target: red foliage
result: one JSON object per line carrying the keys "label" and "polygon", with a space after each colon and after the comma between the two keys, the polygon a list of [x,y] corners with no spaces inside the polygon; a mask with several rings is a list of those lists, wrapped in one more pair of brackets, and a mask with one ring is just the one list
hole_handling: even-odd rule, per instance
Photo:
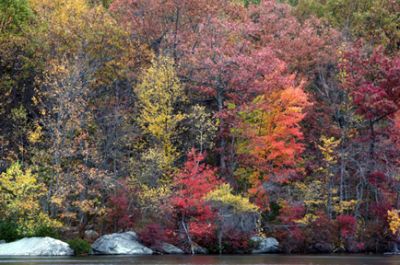
{"label": "red foliage", "polygon": [[233,229],[232,229],[228,231],[225,231],[223,239],[223,252],[226,253],[234,253],[238,251],[247,252],[250,250],[250,242],[249,238],[250,238],[248,233],[243,232]]}
{"label": "red foliage", "polygon": [[123,187],[125,182],[120,183],[120,188],[117,189],[114,195],[110,195],[108,203],[107,220],[112,226],[111,229],[116,231],[121,229],[123,230],[132,228],[138,216],[133,209],[130,208],[130,191]]}
{"label": "red foliage", "polygon": [[373,202],[370,204],[370,208],[369,212],[365,214],[367,216],[372,218],[372,217],[382,222],[387,222],[387,216],[388,210],[392,209],[392,205],[394,204],[384,199],[378,202]]}
{"label": "red foliage", "polygon": [[342,238],[346,239],[347,238],[352,237],[355,235],[357,224],[356,218],[354,216],[348,215],[340,215],[336,217],[336,220],[338,224],[340,232]]}
{"label": "red foliage", "polygon": [[216,218],[218,218],[215,213],[211,212],[207,214],[209,215],[203,214],[202,219],[204,220],[196,220],[190,221],[188,226],[189,228],[189,232],[193,240],[200,245],[205,246],[211,246],[217,242],[216,237],[216,232],[217,226],[216,228],[215,222]]}
{"label": "red foliage", "polygon": [[198,153],[193,148],[188,155],[188,159],[184,165],[183,169],[178,173],[174,180],[175,191],[174,196],[171,197],[171,204],[174,208],[179,223],[183,222],[187,224],[189,231],[193,238],[199,242],[203,239],[212,238],[215,233],[215,222],[217,215],[212,209],[204,200],[204,196],[217,187],[221,182],[215,175],[215,169],[203,163],[204,158],[204,154]]}
{"label": "red foliage", "polygon": [[268,195],[264,187],[263,186],[261,181],[257,180],[252,182],[253,187],[248,190],[248,192],[251,198],[251,201],[262,209],[269,209],[269,203],[270,203]]}
{"label": "red foliage", "polygon": [[294,226],[289,226],[288,228],[282,229],[281,229],[273,234],[282,244],[281,248],[285,253],[302,252],[305,250],[306,236],[304,232],[300,227]]}
{"label": "red foliage", "polygon": [[334,244],[337,240],[337,226],[333,220],[329,219],[329,217],[323,212],[318,212],[317,214],[318,218],[310,225],[311,234],[308,236],[313,238],[314,242],[324,242]]}
{"label": "red foliage", "polygon": [[293,224],[295,221],[300,219],[304,217],[305,211],[305,207],[301,204],[297,204],[289,205],[288,203],[283,207],[281,209],[279,215],[279,217],[278,217],[281,222],[287,224]]}
{"label": "red foliage", "polygon": [[380,172],[374,172],[370,174],[369,173],[368,179],[369,183],[375,186],[379,186],[382,183],[386,181],[386,177],[384,173]]}
{"label": "red foliage", "polygon": [[257,44],[262,47],[269,46],[276,52],[277,56],[288,64],[290,69],[303,74],[307,74],[318,69],[317,65],[326,63],[332,60],[335,56],[335,47],[340,37],[336,31],[323,26],[320,21],[313,18],[300,23],[293,15],[292,11],[289,5],[279,3],[274,0],[266,0],[257,5],[252,6],[248,12],[251,23],[249,27],[252,31],[252,36],[256,36],[258,41]]}
{"label": "red foliage", "polygon": [[381,119],[392,116],[399,109],[400,101],[400,56],[392,58],[385,55],[383,48],[375,48],[372,53],[366,52],[363,48],[362,43],[359,43],[345,53],[345,59],[340,66],[342,70],[348,73],[343,84],[345,89],[349,91],[353,97],[353,101],[357,108],[357,112],[362,115],[367,119],[375,122]]}
{"label": "red foliage", "polygon": [[146,246],[157,247],[158,247],[160,243],[165,242],[167,242],[169,239],[165,230],[161,225],[153,223],[146,225],[138,234],[140,241],[144,243]]}
{"label": "red foliage", "polygon": [[179,214],[183,216],[193,217],[197,217],[201,220],[208,219],[204,217],[212,214],[211,208],[204,203],[203,197],[218,186],[222,182],[215,176],[216,170],[205,164],[203,162],[205,155],[197,152],[193,148],[188,155],[188,159],[184,165],[183,169],[178,173],[174,180],[175,191],[174,195],[171,199],[171,203]]}

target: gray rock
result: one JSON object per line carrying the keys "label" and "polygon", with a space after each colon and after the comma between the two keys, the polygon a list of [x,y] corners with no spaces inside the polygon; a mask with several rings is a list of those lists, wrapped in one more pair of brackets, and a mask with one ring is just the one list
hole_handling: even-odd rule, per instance
{"label": "gray rock", "polygon": [[74,253],[67,243],[48,237],[34,237],[32,238],[24,238],[20,240],[14,242],[2,244],[0,246],[0,255],[9,256],[64,256],[72,256]]}
{"label": "gray rock", "polygon": [[194,241],[192,244],[192,250],[194,253],[195,254],[208,254],[208,250],[206,248],[202,247],[196,243]]}
{"label": "gray rock", "polygon": [[329,253],[333,252],[334,248],[333,244],[322,242],[314,244],[312,251],[316,252],[317,253]]}
{"label": "gray rock", "polygon": [[138,254],[143,255],[149,255],[154,254],[152,250],[144,246],[137,241],[137,236],[135,232],[126,232],[122,233],[116,233],[102,236],[95,241],[92,245],[92,249],[94,254],[112,255],[134,255]]}
{"label": "gray rock", "polygon": [[7,242],[4,240],[0,240],[0,244],[5,244]]}
{"label": "gray rock", "polygon": [[163,253],[170,254],[184,254],[184,251],[181,249],[171,244],[165,242],[161,244],[160,249]]}
{"label": "gray rock", "polygon": [[98,237],[99,239],[99,235],[96,231],[92,230],[86,230],[84,233],[84,239],[90,242],[94,242]]}
{"label": "gray rock", "polygon": [[269,237],[267,238],[263,237],[255,236],[250,239],[256,244],[256,246],[252,251],[253,254],[272,253],[277,252],[279,249],[279,243],[275,238]]}

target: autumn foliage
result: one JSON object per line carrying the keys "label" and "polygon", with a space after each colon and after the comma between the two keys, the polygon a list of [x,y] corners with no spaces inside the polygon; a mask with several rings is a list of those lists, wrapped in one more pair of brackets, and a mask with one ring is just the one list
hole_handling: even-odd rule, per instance
{"label": "autumn foliage", "polygon": [[399,242],[400,105],[399,2],[390,0],[369,1],[331,0],[253,0],[4,0],[0,5],[0,239],[12,240],[26,236],[84,236],[87,229],[102,233],[135,230],[141,242],[159,251],[163,243],[173,243],[191,254],[201,246],[214,253],[250,252],[253,246],[249,238],[256,235],[276,237],[280,242],[280,251],[291,253],[383,252],[396,249]]}

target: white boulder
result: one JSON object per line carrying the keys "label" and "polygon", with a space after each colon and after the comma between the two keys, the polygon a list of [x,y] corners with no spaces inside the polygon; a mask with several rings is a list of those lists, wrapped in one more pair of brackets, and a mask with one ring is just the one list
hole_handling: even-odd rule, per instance
{"label": "white boulder", "polygon": [[263,237],[255,236],[251,238],[251,240],[256,246],[252,251],[253,254],[272,253],[277,252],[279,249],[279,243],[276,239],[272,237],[266,237],[268,238]]}
{"label": "white boulder", "polygon": [[118,233],[110,234],[102,236],[95,241],[92,245],[93,254],[110,255],[149,255],[154,254],[152,250],[144,246],[137,241],[137,237],[136,233],[132,232],[126,232],[122,233]]}
{"label": "white boulder", "polygon": [[0,255],[5,256],[70,256],[74,254],[73,250],[69,246],[68,244],[59,240],[48,237],[35,237],[31,238],[24,238],[20,240],[9,243],[0,244]]}

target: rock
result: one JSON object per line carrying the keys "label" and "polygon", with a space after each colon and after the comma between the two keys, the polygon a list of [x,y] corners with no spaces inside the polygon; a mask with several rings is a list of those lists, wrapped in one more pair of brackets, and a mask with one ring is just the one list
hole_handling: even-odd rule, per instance
{"label": "rock", "polygon": [[194,253],[195,254],[208,254],[208,250],[206,248],[202,247],[196,243],[194,241],[192,244],[192,250]]}
{"label": "rock", "polygon": [[4,240],[0,240],[0,244],[5,244],[7,242]]}
{"label": "rock", "polygon": [[133,255],[137,254],[144,255],[149,255],[154,254],[152,250],[144,246],[137,241],[137,236],[135,232],[126,232],[122,233],[116,233],[102,236],[95,241],[92,245],[92,249],[94,254],[112,255]]}
{"label": "rock", "polygon": [[250,239],[256,244],[256,246],[252,251],[253,254],[272,253],[277,252],[279,249],[279,243],[275,238],[269,237],[267,238],[263,237],[255,236]]}
{"label": "rock", "polygon": [[11,256],[16,256],[14,255],[23,256],[72,256],[74,253],[67,243],[48,237],[34,237],[32,238],[24,238],[20,240],[14,242],[2,244],[0,246],[0,255]]}
{"label": "rock", "polygon": [[161,252],[168,254],[184,254],[184,251],[181,249],[171,244],[165,242],[161,244],[160,248]]}
{"label": "rock", "polygon": [[92,230],[86,230],[84,233],[84,239],[90,242],[94,242],[98,237],[99,239],[99,235],[96,231]]}
{"label": "rock", "polygon": [[334,246],[332,244],[324,242],[320,242],[315,244],[314,244],[309,251],[313,253],[332,253],[334,249]]}

